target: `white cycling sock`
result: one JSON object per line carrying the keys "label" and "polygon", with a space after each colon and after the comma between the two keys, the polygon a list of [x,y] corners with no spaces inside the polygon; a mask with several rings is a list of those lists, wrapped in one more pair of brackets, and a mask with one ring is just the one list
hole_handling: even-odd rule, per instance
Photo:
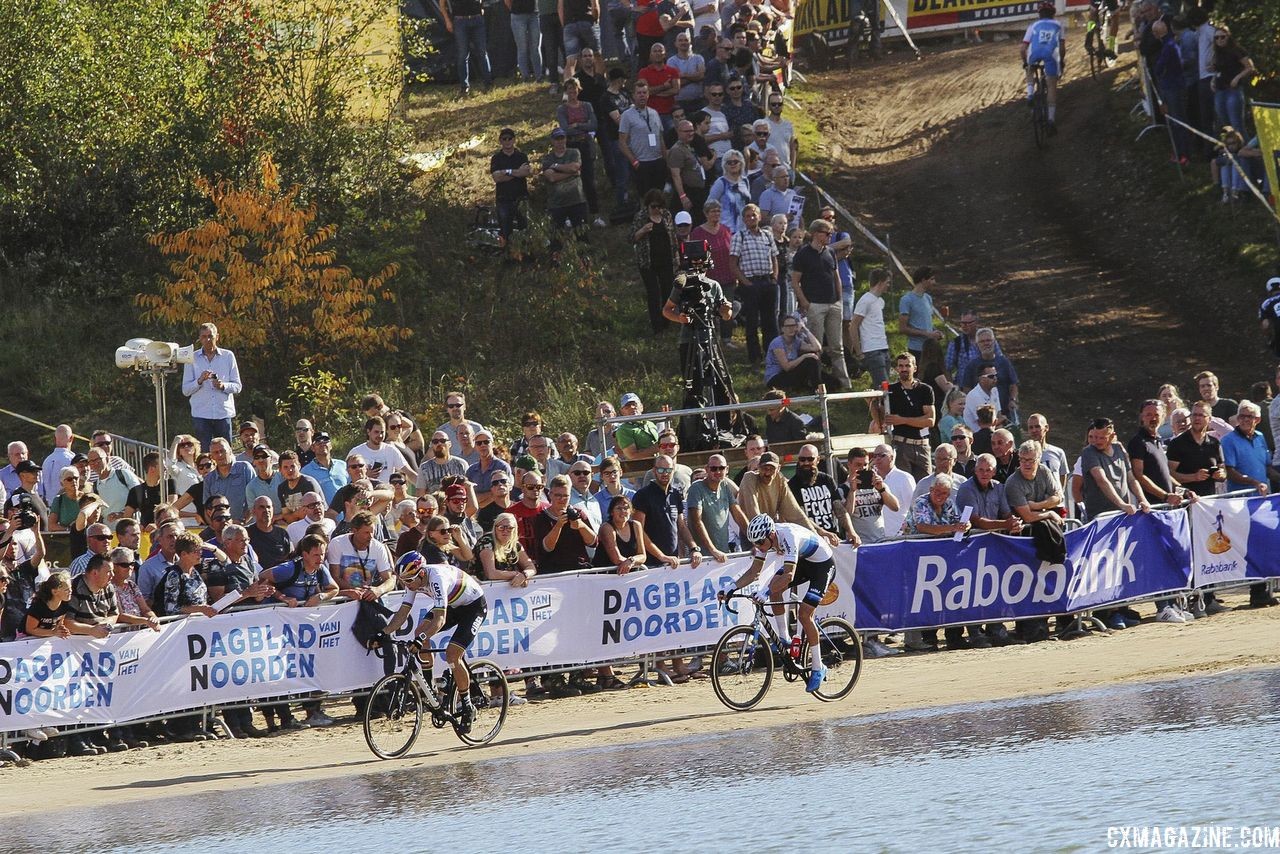
{"label": "white cycling sock", "polygon": [[785,611],[781,614],[775,614],[770,616],[781,643],[785,646],[789,644],[790,636],[787,620],[787,616]]}
{"label": "white cycling sock", "polygon": [[1052,123],[1056,121],[1056,105],[1048,106],[1048,121]]}
{"label": "white cycling sock", "polygon": [[1033,86],[1030,82],[1026,86],[1027,98],[1030,99],[1033,97]]}
{"label": "white cycling sock", "polygon": [[811,661],[811,666],[814,671],[819,670],[823,665],[821,655],[821,643],[810,647]]}

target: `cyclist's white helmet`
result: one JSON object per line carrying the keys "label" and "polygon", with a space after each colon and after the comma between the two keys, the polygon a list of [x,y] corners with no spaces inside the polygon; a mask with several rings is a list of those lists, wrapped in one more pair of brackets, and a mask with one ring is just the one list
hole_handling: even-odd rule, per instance
{"label": "cyclist's white helmet", "polygon": [[1266,293],[1273,293],[1280,292],[1280,275],[1269,279],[1266,284]]}
{"label": "cyclist's white helmet", "polygon": [[766,514],[759,514],[752,519],[749,523],[747,531],[747,537],[750,542],[757,543],[764,540],[775,531],[775,524],[773,518]]}

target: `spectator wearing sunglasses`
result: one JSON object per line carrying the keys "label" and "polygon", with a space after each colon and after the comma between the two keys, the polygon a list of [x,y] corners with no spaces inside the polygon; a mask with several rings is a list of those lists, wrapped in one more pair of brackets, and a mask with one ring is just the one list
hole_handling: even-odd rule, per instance
{"label": "spectator wearing sunglasses", "polygon": [[86,529],[86,544],[88,550],[73,560],[70,565],[69,572],[72,580],[84,573],[89,562],[94,556],[108,554],[111,538],[111,530],[105,523],[95,523]]}
{"label": "spectator wearing sunglasses", "polygon": [[479,423],[466,417],[467,400],[465,394],[460,391],[451,391],[446,396],[444,405],[448,416],[448,420],[436,428],[436,432],[444,432],[454,447],[458,446],[457,428],[463,424],[470,425],[473,436],[478,437],[485,428]]}
{"label": "spectator wearing sunglasses", "polygon": [[493,500],[491,493],[492,479],[504,475],[510,484],[512,472],[509,463],[493,455],[494,438],[488,430],[478,430],[473,442],[477,455],[477,461],[469,466],[465,473],[465,478],[473,484],[478,498],[479,507],[484,508]]}
{"label": "spectator wearing sunglasses", "polygon": [[449,436],[443,429],[438,429],[430,438],[430,451],[420,466],[417,474],[416,487],[418,493],[439,491],[444,478],[452,476],[465,476],[468,469],[467,461],[451,453],[453,443]]}
{"label": "spectator wearing sunglasses", "polygon": [[727,461],[723,455],[713,454],[708,458],[706,466],[706,477],[693,483],[688,493],[686,502],[687,524],[694,538],[716,562],[725,562],[728,553],[734,549],[730,520],[742,531],[746,530],[748,520],[738,504],[738,486],[727,476]]}
{"label": "spectator wearing sunglasses", "polygon": [[344,463],[332,457],[331,437],[327,432],[321,431],[314,435],[311,445],[313,459],[302,467],[302,473],[312,478],[318,484],[326,503],[331,504],[337,492],[351,481]]}

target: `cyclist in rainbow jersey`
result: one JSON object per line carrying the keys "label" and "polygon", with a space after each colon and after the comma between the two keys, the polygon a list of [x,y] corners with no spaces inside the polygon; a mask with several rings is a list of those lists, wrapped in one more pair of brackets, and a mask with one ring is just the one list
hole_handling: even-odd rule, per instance
{"label": "cyclist in rainbow jersey", "polygon": [[[808,586],[798,609],[798,619],[809,646],[811,658],[811,674],[806,684],[806,690],[811,693],[819,689],[827,671],[822,662],[819,635],[814,613],[832,578],[834,567],[832,548],[825,539],[805,527],[789,523],[777,523],[765,513],[752,518],[747,530],[747,538],[753,546],[751,567],[734,583],[725,587],[724,595],[748,586],[760,575],[770,554],[775,553],[782,557],[762,583],[754,598],[763,603],[774,601],[786,590],[807,582]],[[784,604],[773,604],[771,608],[771,618],[779,638],[785,641],[789,635]]]}

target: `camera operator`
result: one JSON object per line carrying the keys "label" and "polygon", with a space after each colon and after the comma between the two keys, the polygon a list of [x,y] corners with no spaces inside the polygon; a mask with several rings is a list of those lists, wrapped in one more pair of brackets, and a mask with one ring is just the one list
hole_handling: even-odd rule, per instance
{"label": "camera operator", "polygon": [[676,275],[672,291],[662,310],[663,316],[672,322],[681,325],[679,344],[680,364],[682,371],[688,363],[698,325],[715,330],[714,315],[727,322],[733,318],[733,305],[725,296],[720,284],[705,274],[711,269],[711,260],[705,241],[685,241],[680,248],[681,272]]}

